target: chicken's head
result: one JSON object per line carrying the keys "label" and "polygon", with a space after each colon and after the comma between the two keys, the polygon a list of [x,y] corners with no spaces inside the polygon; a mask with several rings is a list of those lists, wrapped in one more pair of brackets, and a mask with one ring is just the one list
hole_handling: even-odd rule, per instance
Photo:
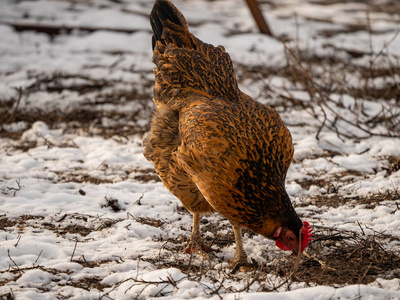
{"label": "chicken's head", "polygon": [[276,246],[283,250],[292,250],[296,255],[300,251],[302,253],[312,238],[312,229],[308,222],[304,221],[303,226],[300,231],[300,235],[301,245],[298,240],[298,239],[292,230],[284,227],[280,227],[276,228],[274,234],[274,238],[276,238]]}

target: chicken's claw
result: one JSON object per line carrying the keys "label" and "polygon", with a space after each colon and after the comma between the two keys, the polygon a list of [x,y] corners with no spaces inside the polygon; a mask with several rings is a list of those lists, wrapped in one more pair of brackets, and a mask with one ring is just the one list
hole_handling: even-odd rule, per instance
{"label": "chicken's claw", "polygon": [[245,271],[253,267],[254,266],[250,263],[248,261],[246,253],[243,251],[238,251],[235,253],[235,257],[230,261],[231,265],[230,264],[231,272],[231,273],[235,273],[238,271]]}
{"label": "chicken's claw", "polygon": [[199,252],[203,254],[204,253],[209,253],[210,251],[209,247],[206,246],[203,242],[199,241],[190,241],[186,248],[184,250],[185,253],[190,254],[194,252]]}
{"label": "chicken's claw", "polygon": [[231,273],[233,274],[237,272],[238,271],[243,271],[241,272],[247,271],[254,268],[254,266],[250,263],[247,261],[247,257],[246,260],[237,260],[237,261],[234,259],[230,261],[231,265],[230,264]]}

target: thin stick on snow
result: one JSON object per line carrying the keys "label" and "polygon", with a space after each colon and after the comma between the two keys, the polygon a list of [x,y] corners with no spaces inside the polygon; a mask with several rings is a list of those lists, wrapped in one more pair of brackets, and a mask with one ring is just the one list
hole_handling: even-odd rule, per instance
{"label": "thin stick on snow", "polygon": [[34,267],[35,265],[39,259],[43,251],[44,250],[41,250],[38,256],[33,264]]}
{"label": "thin stick on snow", "polygon": [[18,239],[15,245],[13,246],[16,247],[17,247],[20,241],[22,236],[19,234],[18,237]]}
{"label": "thin stick on snow", "polygon": [[14,89],[16,89],[18,93],[18,97],[16,103],[16,104],[13,110],[7,119],[4,123],[5,124],[13,120],[15,114],[19,106],[21,99],[23,95],[24,91],[21,86],[17,88]]}
{"label": "thin stick on snow", "polygon": [[78,239],[76,239],[76,240],[72,254],[70,260],[71,262],[73,260],[74,254],[75,253],[78,241]]}
{"label": "thin stick on snow", "polygon": [[8,256],[11,261],[16,267],[18,271],[19,271],[21,275],[24,273],[19,267],[13,259],[11,258],[9,249],[7,249]]}

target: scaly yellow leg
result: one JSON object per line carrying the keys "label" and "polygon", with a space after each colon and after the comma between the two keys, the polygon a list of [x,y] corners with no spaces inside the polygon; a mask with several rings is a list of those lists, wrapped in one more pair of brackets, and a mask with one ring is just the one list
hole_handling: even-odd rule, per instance
{"label": "scaly yellow leg", "polygon": [[231,267],[234,271],[238,270],[239,267],[244,266],[248,266],[250,265],[247,260],[247,255],[245,251],[244,252],[242,237],[242,228],[239,226],[235,224],[231,223],[232,225],[235,237],[236,247],[234,259],[231,262]]}
{"label": "scaly yellow leg", "polygon": [[200,214],[198,213],[193,213],[193,227],[189,243],[185,250],[186,253],[197,252],[197,251],[202,252],[208,253],[209,251],[208,247],[203,243],[200,232]]}

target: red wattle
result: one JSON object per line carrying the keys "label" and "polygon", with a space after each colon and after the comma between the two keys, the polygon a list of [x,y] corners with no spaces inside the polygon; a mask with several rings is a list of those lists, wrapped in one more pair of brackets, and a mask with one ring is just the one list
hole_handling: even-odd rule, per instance
{"label": "red wattle", "polygon": [[288,246],[284,244],[279,240],[276,241],[276,246],[281,249],[284,250],[290,250],[292,249]]}

